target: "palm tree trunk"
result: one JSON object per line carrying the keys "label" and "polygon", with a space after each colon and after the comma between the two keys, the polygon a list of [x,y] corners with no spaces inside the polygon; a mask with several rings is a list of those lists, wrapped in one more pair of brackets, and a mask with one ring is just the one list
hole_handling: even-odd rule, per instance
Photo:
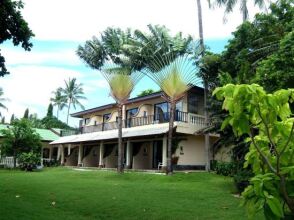
{"label": "palm tree trunk", "polygon": [[122,106],[123,105],[119,104],[118,109],[118,165],[117,172],[119,173],[123,173],[124,171],[123,163],[124,161],[124,149],[122,141]]}
{"label": "palm tree trunk", "polygon": [[[202,17],[202,13],[201,0],[197,0],[198,16],[199,35],[200,43],[201,55],[203,58],[205,49],[204,43],[203,30]],[[204,84],[204,106],[205,124],[207,125],[209,120],[209,116],[207,104],[208,104],[207,98],[208,94],[208,83],[204,76],[203,78]],[[210,159],[209,150],[210,152],[209,134],[205,134],[205,144],[206,162],[206,170],[209,171],[210,169]]]}
{"label": "palm tree trunk", "polygon": [[197,0],[198,17],[198,19],[199,33],[199,37],[201,53],[203,56],[204,52],[204,48],[205,50],[204,44],[203,29],[202,17],[202,13],[201,0]]}
{"label": "palm tree trunk", "polygon": [[176,104],[175,100],[170,103],[170,110],[169,115],[170,113],[169,124],[168,140],[167,153],[167,165],[166,174],[168,175],[172,175],[173,171],[172,158],[172,143],[173,135],[174,119],[174,115]]}
{"label": "palm tree trunk", "polygon": [[71,99],[69,102],[67,116],[67,124],[68,126],[69,115],[71,104]]}

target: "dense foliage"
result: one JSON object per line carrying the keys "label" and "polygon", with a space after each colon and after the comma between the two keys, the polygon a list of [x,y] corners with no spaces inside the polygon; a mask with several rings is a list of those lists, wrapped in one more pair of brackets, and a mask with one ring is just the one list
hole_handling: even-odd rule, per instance
{"label": "dense foliage", "polygon": [[294,128],[294,122],[293,113],[289,105],[294,102],[294,89],[283,90],[279,90],[271,94],[265,92],[263,88],[256,84],[248,85],[244,84],[238,85],[229,84],[216,89],[214,93],[219,100],[223,100],[222,108],[229,113],[222,124],[222,128],[231,126],[235,136],[240,136],[244,135],[248,136],[247,141],[250,145],[249,151],[246,155],[246,160],[245,167],[251,166],[255,176],[250,180],[251,184],[243,193],[244,203],[248,209],[249,214],[254,214],[263,209],[265,216],[269,219],[279,219],[283,217],[285,212],[289,211],[294,215],[294,136],[293,132]]}
{"label": "dense foliage", "polygon": [[[7,0],[0,0],[0,17],[1,15],[0,24],[0,44],[7,40],[12,40],[13,44],[16,46],[20,44],[25,50],[29,51],[33,44],[29,41],[34,35],[28,26],[27,22],[23,18],[20,11],[24,6],[23,1]],[[0,76],[4,76],[4,75],[9,73],[5,66],[5,58],[0,54]]]}
{"label": "dense foliage", "polygon": [[18,158],[19,157],[21,153],[27,153],[32,152],[32,153],[40,155],[41,149],[41,141],[40,137],[36,132],[28,119],[23,119],[19,120],[14,120],[11,125],[6,129],[1,130],[1,134],[3,135],[3,141],[1,145],[1,155],[8,156],[13,156],[14,158],[14,166],[16,166],[16,158]]}

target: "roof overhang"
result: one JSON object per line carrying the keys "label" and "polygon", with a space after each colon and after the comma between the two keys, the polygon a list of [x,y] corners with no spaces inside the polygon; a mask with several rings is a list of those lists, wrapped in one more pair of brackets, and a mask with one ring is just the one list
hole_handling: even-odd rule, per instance
{"label": "roof overhang", "polygon": [[[90,133],[75,135],[68,136],[62,137],[50,143],[51,144],[53,145],[62,144],[79,143],[84,142],[97,141],[114,139],[118,138],[118,131],[117,129],[115,130],[103,131]],[[165,134],[169,131],[169,126],[168,122],[163,124],[155,124],[137,127],[128,128],[124,128],[122,131],[122,137],[125,138],[133,137],[146,136],[154,135]]]}

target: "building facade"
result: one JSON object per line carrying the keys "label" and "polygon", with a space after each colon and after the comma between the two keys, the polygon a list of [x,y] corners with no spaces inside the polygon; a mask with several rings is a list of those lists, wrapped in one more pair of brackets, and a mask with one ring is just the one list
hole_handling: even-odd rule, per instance
{"label": "building facade", "polygon": [[[161,91],[146,96],[129,99],[123,107],[123,137],[125,160],[125,168],[132,169],[142,169],[146,170],[153,169],[162,169],[166,168],[167,139],[169,116],[169,104],[163,99]],[[80,118],[79,130],[75,134],[63,132],[62,137],[50,144],[58,148],[58,157],[63,165],[70,166],[97,167],[106,168],[116,168],[118,155],[117,142],[118,135],[117,124],[117,105],[115,103],[106,105],[72,114],[71,116]],[[210,159],[205,148],[204,135],[196,133],[207,126],[205,122],[203,100],[203,89],[199,87],[192,87],[177,104],[175,115],[173,150],[173,157],[172,159],[175,169],[204,169]],[[210,134],[210,142],[212,143],[218,138]]]}

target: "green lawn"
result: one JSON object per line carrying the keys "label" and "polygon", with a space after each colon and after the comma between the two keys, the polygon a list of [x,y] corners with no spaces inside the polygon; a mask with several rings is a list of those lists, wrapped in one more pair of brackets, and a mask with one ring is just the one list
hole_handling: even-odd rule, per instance
{"label": "green lawn", "polygon": [[53,168],[31,173],[19,171],[0,170],[0,219],[9,220],[13,219],[30,220],[36,219],[40,220],[51,219],[121,219],[206,219],[246,219],[244,208],[239,207],[240,199],[233,197],[234,186],[231,179],[213,174],[203,173],[178,173],[173,176],[168,176],[145,173],[127,173],[119,175],[111,171],[80,171],[64,168]]}

